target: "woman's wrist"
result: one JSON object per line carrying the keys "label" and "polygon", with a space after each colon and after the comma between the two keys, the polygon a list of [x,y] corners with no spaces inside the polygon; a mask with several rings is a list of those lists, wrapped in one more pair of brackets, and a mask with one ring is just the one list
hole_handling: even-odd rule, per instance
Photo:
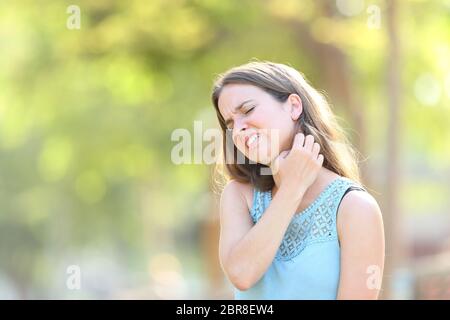
{"label": "woman's wrist", "polygon": [[299,205],[306,191],[306,189],[302,187],[298,187],[298,186],[293,187],[285,185],[281,185],[278,191],[278,192],[282,194],[289,200],[294,201],[297,206]]}

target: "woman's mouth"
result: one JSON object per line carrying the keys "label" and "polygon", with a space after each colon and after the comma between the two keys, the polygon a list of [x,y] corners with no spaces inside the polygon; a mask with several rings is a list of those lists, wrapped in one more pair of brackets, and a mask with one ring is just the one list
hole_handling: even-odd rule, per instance
{"label": "woman's mouth", "polygon": [[254,148],[257,144],[259,140],[259,134],[255,134],[257,133],[253,134],[247,139],[246,140],[246,145],[248,149],[250,149]]}

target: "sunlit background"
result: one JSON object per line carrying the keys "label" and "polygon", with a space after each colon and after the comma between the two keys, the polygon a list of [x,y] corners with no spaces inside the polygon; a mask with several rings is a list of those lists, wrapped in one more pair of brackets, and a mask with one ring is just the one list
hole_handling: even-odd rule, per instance
{"label": "sunlit background", "polygon": [[217,74],[255,58],[289,64],[303,72],[314,86],[325,93],[352,141],[362,155],[361,169],[365,184],[379,203],[384,217],[386,237],[386,265],[382,294],[383,299],[450,299],[450,0],[325,0],[321,1],[269,0],[33,1],[0,1],[0,299],[231,299],[231,286],[222,273],[218,261],[218,197],[213,191],[214,164],[175,164],[171,159],[172,148],[178,143],[170,140],[175,128],[186,128],[194,136],[194,121],[201,121],[203,130],[219,127],[209,98],[212,81]]}

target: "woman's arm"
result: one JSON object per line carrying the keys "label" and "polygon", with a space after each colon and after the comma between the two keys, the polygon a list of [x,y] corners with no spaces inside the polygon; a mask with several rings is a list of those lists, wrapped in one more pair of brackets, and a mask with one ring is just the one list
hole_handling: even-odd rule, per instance
{"label": "woman's arm", "polygon": [[293,191],[284,188],[280,188],[257,224],[253,225],[245,198],[242,193],[243,185],[232,180],[225,188],[221,197],[220,220],[221,229],[219,247],[220,262],[225,273],[234,286],[241,290],[246,290],[254,285],[266,271],[272,262],[280,245],[289,224],[303,196],[304,191],[299,197],[298,190],[294,196]]}
{"label": "woman's arm", "polygon": [[253,286],[267,270],[274,258],[289,224],[299,205],[306,191],[315,180],[322,165],[324,159],[323,155],[319,154],[320,148],[319,144],[315,143],[312,135],[305,136],[299,132],[295,137],[290,151],[282,151],[273,162],[272,169],[275,182],[279,182],[279,188],[260,220],[253,227],[242,191],[242,186],[235,182],[229,183],[222,194],[220,212],[221,230],[219,250],[222,267],[230,280],[238,289],[245,290]]}
{"label": "woman's arm", "polygon": [[383,272],[385,248],[383,223],[381,211],[376,201],[371,195],[366,192],[360,191],[351,191],[342,200],[339,210],[337,224],[341,250],[341,263],[340,280],[337,299],[377,299],[380,292]]}

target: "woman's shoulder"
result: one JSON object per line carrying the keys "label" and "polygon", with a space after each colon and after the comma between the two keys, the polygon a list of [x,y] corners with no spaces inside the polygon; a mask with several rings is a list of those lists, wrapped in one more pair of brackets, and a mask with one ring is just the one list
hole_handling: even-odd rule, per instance
{"label": "woman's shoulder", "polygon": [[373,227],[377,225],[382,225],[382,214],[379,206],[376,200],[369,192],[361,190],[352,190],[343,197],[338,209],[337,222],[338,230],[344,232],[348,229],[353,230],[357,229],[361,231],[365,230],[368,231]]}
{"label": "woman's shoulder", "polygon": [[355,211],[349,209],[355,208],[360,209],[369,208],[375,208],[379,206],[375,198],[367,191],[366,191],[362,185],[356,182],[353,182],[353,179],[348,181],[352,181],[355,188],[353,188],[348,192],[345,195],[342,199],[340,208],[344,211]]}
{"label": "woman's shoulder", "polygon": [[225,186],[222,192],[222,201],[225,201],[226,198],[232,201],[239,201],[240,199],[245,202],[249,210],[251,208],[253,201],[253,187],[251,183],[247,182],[240,182],[233,179],[228,182]]}

